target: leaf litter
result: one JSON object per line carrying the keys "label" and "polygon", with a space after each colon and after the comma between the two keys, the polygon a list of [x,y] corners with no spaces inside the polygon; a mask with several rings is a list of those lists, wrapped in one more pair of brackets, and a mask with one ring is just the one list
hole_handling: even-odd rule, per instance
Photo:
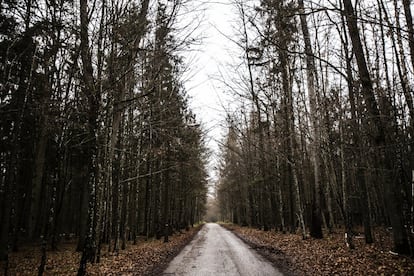
{"label": "leaf litter", "polygon": [[[107,247],[103,246],[101,252],[101,259],[99,263],[87,264],[87,275],[160,275],[167,266],[170,261],[180,252],[183,247],[189,243],[201,228],[201,225],[187,231],[179,232],[169,237],[169,243],[164,243],[162,239],[145,241],[143,238],[135,245],[131,242],[127,243],[127,249],[116,252],[108,252]],[[76,275],[78,268],[81,254],[76,251],[76,240],[62,242],[58,247],[58,250],[47,252],[47,260],[44,275]],[[38,275],[37,269],[40,263],[41,257],[41,253],[40,246],[34,245],[26,245],[21,247],[19,251],[10,253],[9,260],[9,275]],[[1,262],[1,268],[4,272],[4,262]]]}
{"label": "leaf litter", "polygon": [[414,275],[414,259],[409,257],[391,254],[392,244],[391,234],[381,227],[374,230],[374,238],[376,242],[373,244],[366,244],[362,234],[354,239],[355,249],[351,250],[346,247],[344,240],[344,229],[337,229],[331,234],[326,233],[323,239],[316,239],[310,238],[303,240],[301,235],[293,234],[284,234],[280,232],[262,230],[230,224],[222,225],[229,230],[233,231],[236,235],[271,261],[286,275]]}

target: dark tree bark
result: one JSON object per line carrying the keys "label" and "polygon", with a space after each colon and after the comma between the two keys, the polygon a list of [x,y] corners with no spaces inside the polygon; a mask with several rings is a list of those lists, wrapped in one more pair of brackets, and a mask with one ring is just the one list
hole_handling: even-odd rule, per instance
{"label": "dark tree bark", "polygon": [[403,5],[404,9],[405,17],[407,25],[408,31],[407,33],[408,37],[410,51],[411,63],[413,71],[414,69],[414,29],[412,16],[411,9],[411,0],[402,0]]}
{"label": "dark tree bark", "polygon": [[312,217],[310,231],[310,235],[315,238],[323,238],[322,230],[321,207],[320,159],[319,132],[318,120],[317,93],[315,84],[316,74],[316,68],[314,62],[314,56],[311,43],[307,20],[306,18],[303,0],[298,0],[300,12],[300,17],[301,27],[305,45],[306,61],[307,83],[310,102],[310,112],[312,127],[313,142],[312,147],[312,151],[314,166],[314,179],[315,183],[314,190],[314,206],[312,209]]}
{"label": "dark tree bark", "polygon": [[100,97],[96,88],[93,72],[91,53],[89,47],[89,42],[88,27],[89,23],[88,10],[88,0],[80,0],[80,44],[82,65],[83,89],[83,94],[85,95],[88,102],[88,116],[87,133],[88,141],[86,151],[86,157],[84,161],[87,167],[88,174],[85,181],[85,190],[88,194],[87,223],[86,236],[79,267],[78,275],[85,275],[86,271],[86,262],[94,260],[94,242],[93,235],[94,231],[93,227],[94,209],[94,197],[96,182],[98,178],[97,153],[98,116],[99,112]]}
{"label": "dark tree bark", "polygon": [[[380,153],[380,157],[386,171],[385,174],[389,174],[390,171],[393,171],[393,167],[390,161],[388,154],[393,154],[387,145],[384,127],[380,118],[380,114],[374,94],[373,87],[369,72],[367,66],[365,57],[358,29],[357,20],[352,4],[350,0],[343,0],[344,7],[349,33],[351,40],[358,67],[359,74],[362,87],[362,92],[370,122],[373,135],[372,139],[373,145],[377,146]],[[386,196],[389,202],[389,213],[393,230],[394,248],[397,253],[405,254],[409,254],[409,249],[407,235],[404,228],[404,221],[401,203],[401,198],[399,186],[391,179],[392,175],[387,175],[384,181]]]}

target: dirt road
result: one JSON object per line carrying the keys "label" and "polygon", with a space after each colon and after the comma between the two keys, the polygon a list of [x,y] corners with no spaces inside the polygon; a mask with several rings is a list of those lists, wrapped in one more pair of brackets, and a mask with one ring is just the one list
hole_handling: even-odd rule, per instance
{"label": "dirt road", "polygon": [[211,223],[207,223],[200,231],[191,243],[185,247],[181,253],[169,264],[163,275],[187,275],[202,276],[213,275],[232,276],[241,275],[245,276],[249,275],[253,276],[276,275],[282,275],[280,272],[232,233],[217,224]]}

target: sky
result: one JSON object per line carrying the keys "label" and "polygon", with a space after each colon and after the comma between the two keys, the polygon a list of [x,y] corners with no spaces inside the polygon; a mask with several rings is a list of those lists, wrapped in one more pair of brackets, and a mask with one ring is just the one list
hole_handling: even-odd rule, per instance
{"label": "sky", "polygon": [[[231,103],[231,97],[227,94],[220,75],[232,61],[231,56],[229,52],[232,46],[232,42],[225,36],[231,36],[234,32],[234,27],[235,14],[230,0],[204,1],[201,7],[202,11],[196,12],[196,19],[191,20],[201,20],[200,25],[193,36],[201,37],[200,45],[192,46],[193,50],[189,53],[185,53],[185,59],[190,69],[185,77],[185,87],[190,98],[189,101],[190,107],[195,114],[202,127],[205,132],[206,143],[212,154],[210,158],[209,172],[212,183],[217,179],[217,173],[216,169],[219,156],[219,142],[224,139],[225,131],[224,125],[226,112],[224,111]],[[200,3],[203,1],[195,1]]]}

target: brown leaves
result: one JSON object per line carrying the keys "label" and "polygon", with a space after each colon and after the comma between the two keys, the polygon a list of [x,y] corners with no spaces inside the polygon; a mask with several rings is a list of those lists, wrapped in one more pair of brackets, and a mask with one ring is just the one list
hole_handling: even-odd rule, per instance
{"label": "brown leaves", "polygon": [[[159,275],[164,269],[171,259],[178,254],[183,247],[190,241],[201,227],[196,227],[180,234],[176,234],[170,237],[170,243],[165,243],[161,240],[142,241],[135,245],[131,243],[127,244],[127,249],[118,251],[119,253],[108,252],[107,247],[103,247],[101,253],[102,257],[100,263],[92,264],[87,264],[87,275]],[[48,251],[45,271],[45,275],[76,275],[78,269],[80,257],[80,253],[75,252],[76,246],[75,242],[60,244],[58,251]],[[22,248],[19,252],[10,254],[10,275],[37,275],[37,269],[39,265],[41,257],[40,247],[31,246]]]}
{"label": "brown leaves", "polygon": [[354,239],[356,249],[350,250],[346,247],[343,237],[343,230],[339,229],[333,234],[325,234],[325,238],[321,240],[312,239],[302,240],[301,235],[276,233],[269,231],[267,232],[250,228],[243,228],[232,225],[226,227],[233,231],[240,237],[261,253],[268,257],[285,272],[289,274],[302,275],[414,275],[414,261],[407,257],[391,255],[389,252],[392,246],[390,237],[385,230],[379,228],[375,229],[375,237],[376,243],[370,245],[366,245],[363,238],[358,238]]}
{"label": "brown leaves", "polygon": [[[72,275],[76,274],[79,263],[80,253],[75,252],[76,244],[75,242],[65,242],[60,245],[58,251],[47,251],[47,258],[44,275]],[[38,269],[41,259],[41,253],[40,246],[30,245],[32,246],[22,246],[19,251],[10,253],[9,258],[9,275],[38,275]],[[1,265],[1,269],[4,269],[4,264],[2,261]]]}
{"label": "brown leaves", "polygon": [[196,231],[194,228],[188,232],[175,235],[171,238],[169,243],[165,243],[161,240],[153,240],[141,243],[137,245],[129,245],[126,250],[120,252],[118,255],[112,254],[103,260],[99,264],[95,264],[88,266],[88,274],[91,275],[149,275],[153,274],[155,270],[159,270],[165,266],[170,261],[171,257],[176,255],[185,244],[192,238]]}

